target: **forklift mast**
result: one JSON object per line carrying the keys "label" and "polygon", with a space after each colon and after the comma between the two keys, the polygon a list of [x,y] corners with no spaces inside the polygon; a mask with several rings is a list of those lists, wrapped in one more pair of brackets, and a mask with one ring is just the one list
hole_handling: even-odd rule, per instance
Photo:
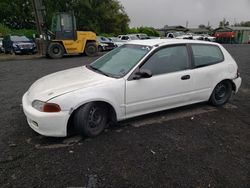
{"label": "forklift mast", "polygon": [[45,22],[45,18],[44,20],[46,14],[45,9],[45,7],[43,3],[43,0],[32,0],[32,3],[35,15],[37,30],[39,35],[45,35],[46,33],[45,29],[46,30],[45,26],[46,26]]}

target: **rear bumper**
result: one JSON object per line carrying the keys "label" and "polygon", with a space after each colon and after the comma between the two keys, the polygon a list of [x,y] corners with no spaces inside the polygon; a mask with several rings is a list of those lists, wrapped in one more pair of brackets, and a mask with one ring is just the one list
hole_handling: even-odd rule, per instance
{"label": "rear bumper", "polygon": [[28,124],[33,130],[42,135],[46,136],[59,137],[63,137],[67,136],[67,124],[69,117],[69,112],[67,111],[62,111],[58,113],[49,113],[41,112],[35,109],[31,106],[31,102],[29,102],[28,98],[27,93],[25,93],[22,99],[23,110],[25,115],[26,115]]}
{"label": "rear bumper", "polygon": [[242,82],[242,78],[241,77],[237,77],[239,78],[236,78],[232,80],[235,85],[235,93],[237,93],[240,87]]}

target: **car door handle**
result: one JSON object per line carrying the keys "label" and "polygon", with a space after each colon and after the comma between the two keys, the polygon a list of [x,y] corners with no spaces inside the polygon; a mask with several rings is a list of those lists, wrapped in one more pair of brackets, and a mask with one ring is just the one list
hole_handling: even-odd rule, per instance
{"label": "car door handle", "polygon": [[181,77],[182,80],[186,80],[190,79],[190,75],[185,75]]}

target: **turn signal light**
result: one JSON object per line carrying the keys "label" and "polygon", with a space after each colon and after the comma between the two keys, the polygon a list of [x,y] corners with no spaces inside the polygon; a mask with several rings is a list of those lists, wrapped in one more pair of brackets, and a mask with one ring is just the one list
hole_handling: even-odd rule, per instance
{"label": "turn signal light", "polygon": [[52,103],[45,103],[43,107],[43,112],[60,112],[61,110],[60,106],[56,104]]}

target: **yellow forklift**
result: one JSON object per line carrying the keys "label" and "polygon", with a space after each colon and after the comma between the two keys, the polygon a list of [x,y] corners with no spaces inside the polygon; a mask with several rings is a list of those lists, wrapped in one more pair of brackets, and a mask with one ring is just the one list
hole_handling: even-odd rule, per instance
{"label": "yellow forklift", "polygon": [[85,54],[88,56],[95,56],[98,51],[98,45],[96,39],[96,33],[89,31],[77,31],[76,26],[76,21],[75,17],[73,13],[55,13],[52,19],[52,22],[50,30],[46,27],[46,23],[44,22],[45,8],[43,4],[43,0],[32,0],[35,14],[38,32],[41,37],[40,41],[41,45],[40,49],[41,49],[43,55],[52,58],[60,58],[67,54],[71,55],[80,54]]}

